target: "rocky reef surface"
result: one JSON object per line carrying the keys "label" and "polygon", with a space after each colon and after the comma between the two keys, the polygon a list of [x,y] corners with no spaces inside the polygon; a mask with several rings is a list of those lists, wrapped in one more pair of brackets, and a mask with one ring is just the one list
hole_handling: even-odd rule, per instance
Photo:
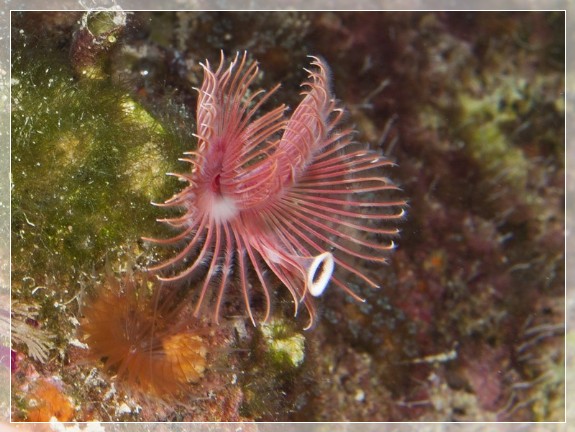
{"label": "rocky reef surface", "polygon": [[[12,17],[12,322],[12,420],[110,421],[560,421],[564,420],[565,206],[564,12],[102,12],[15,12]],[[206,343],[205,369],[174,402],[126,386],[91,356],[80,331],[84,307],[109,277],[141,272],[168,252],[141,241],[141,236],[167,236],[167,230],[154,220],[166,216],[149,202],[162,202],[182,186],[164,173],[188,169],[177,158],[194,147],[196,91],[202,80],[201,62],[218,63],[221,49],[228,57],[246,49],[260,64],[259,88],[282,82],[277,98],[295,108],[310,55],[320,55],[330,66],[335,94],[349,113],[347,122],[358,130],[356,138],[397,163],[388,175],[400,185],[409,204],[396,249],[385,266],[362,261],[353,264],[382,285],[376,291],[353,279],[347,283],[367,301],[362,304],[329,287],[320,304],[318,325],[304,332],[305,319],[293,318],[293,304],[279,302],[269,323],[254,328],[241,310],[217,326],[207,321],[194,322]]]}

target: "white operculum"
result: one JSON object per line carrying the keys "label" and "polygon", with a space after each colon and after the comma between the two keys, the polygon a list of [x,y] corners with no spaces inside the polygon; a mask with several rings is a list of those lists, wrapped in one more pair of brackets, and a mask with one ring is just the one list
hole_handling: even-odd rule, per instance
{"label": "white operculum", "polygon": [[301,273],[305,286],[305,290],[299,300],[303,301],[308,291],[312,296],[317,297],[323,294],[330,280],[334,270],[335,264],[333,256],[330,252],[324,252],[315,256],[302,256],[293,254],[284,254],[275,249],[268,247],[264,247],[265,253],[267,258],[272,263],[287,267],[295,266]]}
{"label": "white operculum", "polygon": [[312,296],[317,297],[321,295],[325,290],[332,276],[334,268],[334,262],[333,255],[329,252],[325,252],[314,257],[313,258],[307,270],[307,276],[306,281],[307,289]]}

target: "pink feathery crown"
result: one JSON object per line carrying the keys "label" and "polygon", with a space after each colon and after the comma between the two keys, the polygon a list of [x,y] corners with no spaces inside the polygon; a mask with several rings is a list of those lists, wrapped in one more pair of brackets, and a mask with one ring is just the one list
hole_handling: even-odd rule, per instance
{"label": "pink feathery crown", "polygon": [[286,106],[282,105],[257,118],[256,113],[280,85],[267,92],[248,89],[258,73],[257,63],[247,63],[247,52],[227,64],[222,53],[220,65],[214,72],[207,61],[197,103],[197,148],[183,159],[192,165],[190,174],[175,174],[189,185],[161,205],[185,209],[183,216],[160,220],[182,231],[174,237],[166,239],[148,239],[160,244],[184,244],[178,254],[149,270],[156,271],[173,270],[159,279],[165,282],[199,280],[195,309],[196,316],[205,302],[214,301],[216,323],[227,288],[240,290],[250,319],[256,324],[251,295],[259,290],[265,299],[264,323],[269,318],[274,282],[269,276],[270,270],[289,291],[294,301],[296,315],[300,304],[304,304],[309,313],[311,327],[315,317],[313,298],[321,295],[330,282],[358,300],[363,300],[347,286],[344,273],[353,274],[373,287],[379,286],[353,262],[357,259],[383,263],[385,252],[394,248],[394,242],[388,238],[398,235],[398,228],[381,225],[403,218],[405,204],[403,200],[382,200],[382,192],[399,189],[381,172],[394,163],[351,140],[353,130],[340,128],[343,110],[337,106],[329,86],[328,68],[323,60],[313,56],[301,102],[288,120],[285,116]]}

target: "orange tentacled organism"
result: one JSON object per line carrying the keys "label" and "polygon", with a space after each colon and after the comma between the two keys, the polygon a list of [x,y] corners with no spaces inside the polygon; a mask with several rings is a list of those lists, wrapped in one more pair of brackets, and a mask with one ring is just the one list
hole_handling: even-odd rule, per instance
{"label": "orange tentacled organism", "polygon": [[[187,388],[188,383],[197,383],[202,377],[206,368],[207,345],[196,329],[189,330],[179,323],[177,317],[177,309],[157,302],[154,295],[150,296],[145,278],[141,280],[127,274],[121,282],[108,274],[108,281],[100,289],[94,300],[88,303],[84,313],[81,329],[93,357],[103,360],[105,368],[111,375],[116,375],[121,383],[128,387],[130,391],[147,395],[153,395],[168,399],[176,396]],[[156,293],[159,287],[155,285]]]}
{"label": "orange tentacled organism", "polygon": [[183,216],[161,220],[182,231],[169,239],[146,239],[166,245],[186,242],[178,254],[150,269],[162,273],[160,279],[166,283],[192,280],[199,281],[194,314],[213,296],[215,306],[214,317],[218,320],[225,292],[231,284],[240,288],[248,315],[255,325],[256,319],[251,301],[254,291],[261,290],[265,300],[264,322],[269,318],[272,299],[272,283],[267,275],[269,269],[290,292],[297,312],[300,304],[304,304],[310,315],[309,327],[313,324],[315,313],[312,297],[321,295],[330,281],[356,299],[362,299],[346,285],[345,272],[355,275],[374,288],[379,284],[361,272],[352,260],[358,259],[384,263],[384,253],[394,248],[394,242],[388,238],[398,235],[398,228],[383,225],[403,218],[405,202],[381,195],[398,189],[384,174],[384,169],[394,164],[381,155],[353,141],[352,130],[340,128],[344,111],[338,107],[330,90],[327,66],[323,60],[313,56],[302,100],[288,120],[285,116],[286,106],[281,105],[257,118],[257,112],[279,86],[269,92],[248,90],[258,73],[257,63],[248,64],[246,53],[229,63],[222,57],[219,67],[214,72],[208,62],[203,66],[204,76],[197,103],[197,148],[184,159],[192,165],[190,174],[175,174],[189,185],[160,206],[183,208]]}

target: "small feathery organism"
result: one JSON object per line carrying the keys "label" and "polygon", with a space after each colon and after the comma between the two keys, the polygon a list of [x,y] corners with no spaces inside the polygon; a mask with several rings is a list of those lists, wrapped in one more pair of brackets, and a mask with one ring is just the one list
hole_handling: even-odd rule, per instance
{"label": "small feathery organism", "polygon": [[[400,232],[393,224],[404,217],[405,200],[392,197],[399,187],[381,173],[394,163],[353,140],[353,129],[341,127],[344,110],[337,105],[330,88],[328,67],[322,59],[313,56],[301,101],[288,119],[285,114],[288,108],[283,104],[260,116],[258,112],[280,85],[268,92],[249,89],[259,72],[257,63],[248,61],[246,52],[227,63],[222,52],[219,67],[214,71],[207,60],[203,65],[204,77],[202,85],[198,90],[196,149],[185,153],[184,161],[192,165],[189,173],[173,174],[189,185],[159,206],[184,209],[181,216],[159,220],[182,231],[172,238],[147,240],[166,245],[181,245],[181,250],[176,255],[151,268],[165,284],[181,282],[196,283],[194,315],[198,315],[203,304],[213,300],[215,321],[219,319],[225,292],[230,288],[239,289],[249,318],[256,325],[253,297],[258,294],[265,303],[262,322],[269,319],[274,286],[281,283],[289,290],[294,302],[296,315],[301,304],[305,305],[310,317],[307,329],[313,325],[316,313],[313,298],[321,295],[330,281],[355,299],[363,301],[346,283],[345,273],[354,275],[372,287],[379,285],[353,261],[357,259],[380,263],[386,262],[385,253],[396,246],[391,238]],[[277,279],[271,280],[270,271]]]}

